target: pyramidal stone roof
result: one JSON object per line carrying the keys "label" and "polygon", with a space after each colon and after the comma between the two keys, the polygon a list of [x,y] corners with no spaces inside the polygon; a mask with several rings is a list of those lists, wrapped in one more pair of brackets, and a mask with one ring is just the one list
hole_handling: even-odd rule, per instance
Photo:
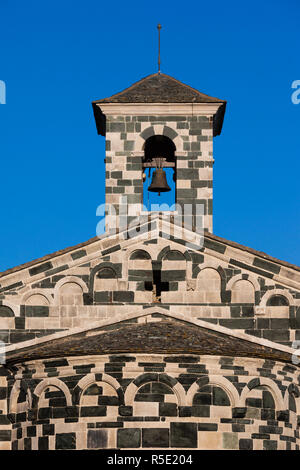
{"label": "pyramidal stone roof", "polygon": [[122,91],[109,97],[99,100],[94,101],[93,104],[102,103],[226,103],[226,101],[206,95],[191,87],[179,81],[172,77],[162,73],[155,73],[144,78]]}

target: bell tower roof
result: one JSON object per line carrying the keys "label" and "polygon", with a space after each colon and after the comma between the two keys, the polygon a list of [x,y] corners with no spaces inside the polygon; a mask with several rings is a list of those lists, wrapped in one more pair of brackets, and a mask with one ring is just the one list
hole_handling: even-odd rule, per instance
{"label": "bell tower roof", "polygon": [[168,75],[161,73],[155,73],[145,77],[124,90],[109,97],[99,100],[94,101],[93,103],[194,103],[227,103],[225,101],[215,97],[208,96]]}
{"label": "bell tower roof", "polygon": [[183,106],[185,104],[196,104],[219,105],[218,110],[214,118],[214,135],[220,135],[223,123],[226,105],[226,101],[218,98],[207,95],[191,87],[168,75],[159,72],[145,77],[124,90],[109,97],[98,100],[92,102],[98,133],[105,136],[105,121],[102,113],[100,109],[101,105],[110,104],[116,105],[153,104],[175,104]]}

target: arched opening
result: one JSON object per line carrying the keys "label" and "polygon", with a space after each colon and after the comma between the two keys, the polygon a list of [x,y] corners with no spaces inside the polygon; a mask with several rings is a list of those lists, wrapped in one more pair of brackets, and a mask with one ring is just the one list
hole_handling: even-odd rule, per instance
{"label": "arched opening", "polygon": [[30,394],[29,390],[26,390],[21,386],[20,390],[19,388],[19,393],[16,400],[15,399],[13,404],[12,402],[11,408],[11,412],[15,412],[17,414],[27,412],[31,407],[31,402],[29,392]]}
{"label": "arched opening", "polygon": [[118,407],[120,404],[118,393],[112,385],[102,381],[91,383],[82,393],[80,404],[80,417],[97,416],[116,417],[118,414]]}
{"label": "arched opening", "polygon": [[270,297],[267,302],[267,306],[288,306],[289,304],[289,303],[286,297],[282,295],[277,294]]}
{"label": "arched opening", "polygon": [[42,392],[39,399],[38,406],[38,419],[43,419],[56,418],[67,417],[66,411],[67,403],[66,397],[64,393],[60,388],[55,385],[51,385],[46,387]]}
{"label": "arched opening", "polygon": [[97,278],[102,279],[113,279],[117,277],[116,273],[113,268],[109,267],[104,267],[99,270],[97,274]]}
{"label": "arched opening", "polygon": [[170,261],[184,261],[184,263],[186,259],[183,253],[177,250],[169,250],[165,255],[163,258],[163,260]]}
{"label": "arched opening", "polygon": [[151,256],[150,255],[147,251],[139,249],[138,249],[131,253],[131,254],[129,259],[132,260],[151,260]]}
{"label": "arched opening", "polygon": [[253,284],[249,281],[248,280],[240,279],[235,282],[232,288],[232,303],[249,303],[254,304],[255,300],[255,292]]}
{"label": "arched opening", "polygon": [[272,392],[266,385],[261,385],[254,388],[249,392],[245,401],[245,404],[247,408],[246,417],[258,419],[262,420],[266,420],[275,419],[275,411],[276,407],[274,398]]}
{"label": "arched opening", "polygon": [[193,397],[193,415],[200,417],[214,417],[220,414],[223,417],[229,417],[231,408],[230,404],[230,400],[224,389],[216,385],[212,385],[211,384],[200,387]]}
{"label": "arched opening", "polygon": [[138,389],[134,398],[133,409],[134,416],[177,416],[177,398],[170,386],[157,381],[144,384]]}
{"label": "arched opening", "polygon": [[221,278],[219,272],[214,268],[210,268],[208,267],[201,270],[197,277],[197,288],[198,298],[200,302],[207,303],[213,302],[218,304],[221,300]]}
{"label": "arched opening", "polygon": [[75,282],[66,282],[60,287],[59,292],[59,301],[61,305],[83,305],[83,290],[81,286]]}
{"label": "arched opening", "polygon": [[[166,136],[162,135],[153,135],[147,139],[144,145],[144,155],[142,164],[143,168],[143,203],[148,211],[166,211],[175,209],[169,209],[176,203],[176,162],[175,155],[176,147],[172,140]],[[157,170],[163,170],[159,176]]]}
{"label": "arched opening", "polygon": [[28,297],[27,298],[25,301],[25,305],[34,306],[47,306],[49,305],[49,301],[48,300],[44,295],[36,293]]}
{"label": "arched opening", "polygon": [[[111,266],[105,266],[100,268],[98,272],[95,274],[94,283],[94,291],[95,299],[98,303],[102,297],[95,293],[107,292],[106,293],[110,292],[111,293],[113,290],[117,290],[118,286],[117,281],[117,273]],[[112,296],[113,295],[109,294],[108,298],[106,300],[111,300]],[[105,294],[106,297],[108,294]]]}

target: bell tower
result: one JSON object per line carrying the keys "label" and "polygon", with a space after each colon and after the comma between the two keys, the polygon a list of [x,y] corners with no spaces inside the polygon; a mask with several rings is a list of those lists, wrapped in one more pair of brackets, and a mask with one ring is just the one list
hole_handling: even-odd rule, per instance
{"label": "bell tower", "polygon": [[[106,174],[105,178],[106,198],[106,230],[125,228],[135,219],[152,210],[143,206],[143,192],[148,191],[161,194],[161,203],[164,203],[164,195],[170,191],[170,176],[175,184],[175,204],[168,209],[175,214],[181,210],[183,214],[189,213],[189,228],[197,230],[197,216],[203,214],[201,218],[204,229],[212,233],[213,197],[213,137],[221,133],[226,105],[226,101],[203,94],[171,77],[159,72],[146,77],[125,90],[110,97],[92,102],[98,133],[106,137]],[[152,179],[146,177],[152,171]]]}

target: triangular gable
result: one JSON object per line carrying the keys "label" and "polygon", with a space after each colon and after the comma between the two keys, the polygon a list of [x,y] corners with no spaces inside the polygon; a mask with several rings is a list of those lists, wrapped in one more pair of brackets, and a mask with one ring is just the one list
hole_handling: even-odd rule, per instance
{"label": "triangular gable", "polygon": [[101,238],[96,237],[82,244],[77,245],[9,270],[0,274],[0,294],[10,290],[22,290],[25,286],[32,285],[54,275],[74,274],[74,268],[82,266],[87,263],[96,264],[109,255],[146,241],[150,243],[156,238],[179,246],[189,251],[213,257],[230,265],[280,284],[284,287],[300,290],[300,268],[269,256],[264,253],[254,250],[205,232],[204,236],[179,226],[163,216],[152,216],[152,222],[140,223],[117,234],[105,234]]}
{"label": "triangular gable", "polygon": [[120,319],[116,318],[95,323],[87,328],[73,328],[66,332],[59,332],[43,338],[38,338],[13,345],[0,350],[0,354],[6,354],[6,364],[57,357],[125,353],[170,354],[190,354],[219,356],[252,357],[288,362],[292,362],[293,349],[264,339],[254,337],[239,331],[233,331],[227,328],[200,320],[192,320],[183,313],[170,315],[167,310],[160,307],[150,307],[140,314],[127,314]]}

